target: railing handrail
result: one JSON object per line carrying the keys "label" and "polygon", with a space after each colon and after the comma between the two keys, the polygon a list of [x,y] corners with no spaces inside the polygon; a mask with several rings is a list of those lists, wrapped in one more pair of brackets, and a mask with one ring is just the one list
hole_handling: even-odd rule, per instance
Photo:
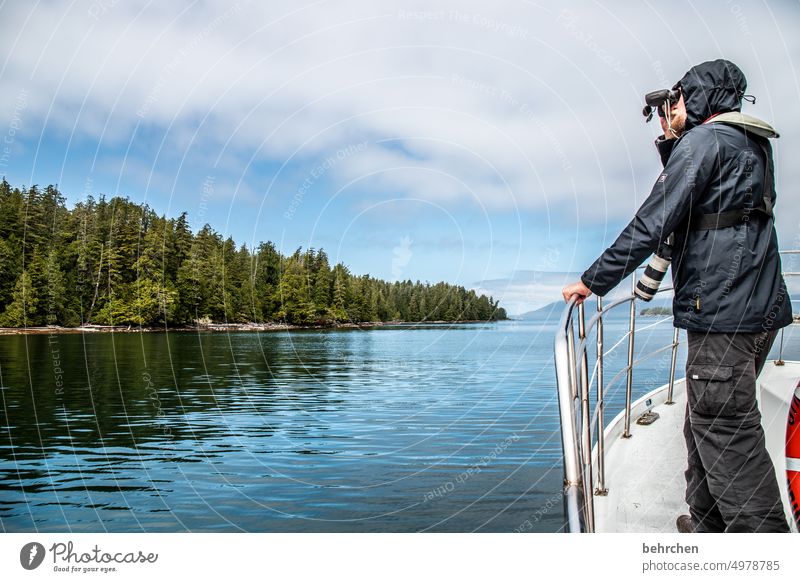
{"label": "railing handrail", "polygon": [[561,422],[561,434],[564,463],[564,499],[567,522],[570,531],[584,531],[584,523],[582,478],[578,461],[578,449],[575,411],[573,407],[574,396],[571,392],[574,385],[570,351],[574,355],[569,342],[573,334],[572,314],[576,304],[576,296],[572,296],[568,301],[562,313],[554,344],[554,350],[559,407]]}
{"label": "railing handrail", "polygon": [[[619,299],[597,311],[595,315],[589,320],[585,327],[585,331],[586,337],[583,338],[576,349],[576,354],[582,354],[585,350],[587,346],[588,336],[599,320],[614,308],[627,303],[631,301],[635,301],[636,297],[633,293],[632,295]],[[634,363],[637,363],[661,351],[664,348],[661,348],[645,355]],[[657,293],[671,291],[673,287],[665,287],[658,290]],[[620,344],[616,344],[611,349],[604,353],[604,357],[608,355]],[[672,316],[656,322],[656,324],[660,324],[666,321],[672,320]]]}
{"label": "railing handrail", "polygon": [[[605,389],[614,384],[623,372],[627,372],[625,434],[629,434],[630,413],[633,366],[644,359],[671,347],[673,352],[668,402],[671,400],[678,337],[673,337],[673,342],[651,352],[634,361],[635,312],[636,294],[632,293],[603,307],[601,298],[597,297],[597,311],[586,324],[584,311],[585,303],[577,304],[577,295],[571,296],[562,312],[555,336],[554,347],[562,446],[564,454],[564,503],[568,529],[573,532],[594,532],[594,495],[607,493],[604,487],[604,457],[602,416],[604,405]],[[614,350],[619,343],[606,353],[602,351],[603,319],[611,311],[623,304],[630,304],[628,339],[628,363],[606,387],[602,381],[602,359]],[[597,379],[597,396],[594,415],[590,410],[588,393],[589,379],[587,346],[589,333],[597,328],[598,354],[591,376]],[[597,429],[598,447],[598,489],[593,491],[592,441],[591,434],[596,420],[599,425]],[[574,343],[574,318],[576,306],[578,310],[579,344]],[[658,293],[670,291],[673,287],[663,287]],[[673,320],[667,317],[657,323]]]}

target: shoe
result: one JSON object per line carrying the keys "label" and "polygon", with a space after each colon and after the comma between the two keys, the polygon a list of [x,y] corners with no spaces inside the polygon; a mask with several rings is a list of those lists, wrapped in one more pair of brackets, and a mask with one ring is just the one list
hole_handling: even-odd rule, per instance
{"label": "shoe", "polygon": [[678,533],[694,533],[694,527],[692,523],[691,516],[686,514],[683,514],[678,517],[676,521],[676,525]]}

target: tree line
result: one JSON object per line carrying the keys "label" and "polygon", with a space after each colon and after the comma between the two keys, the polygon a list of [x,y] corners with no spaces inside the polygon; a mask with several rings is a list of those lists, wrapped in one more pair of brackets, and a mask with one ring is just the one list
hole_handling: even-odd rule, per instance
{"label": "tree line", "polygon": [[484,321],[506,319],[506,312],[495,300],[460,286],[404,281],[388,282],[365,275],[355,275],[342,263],[331,265],[325,250],[301,249],[286,257],[269,241],[252,249],[223,237],[207,224],[194,234],[189,226],[186,211],[171,219],[156,214],[148,205],[135,203],[124,197],[88,197],[69,210],[57,186],[14,188],[3,178],[0,191],[0,326],[13,327],[50,325],[75,326],[90,324],[153,326],[177,326],[211,322],[244,323],[284,322],[298,325],[400,321]]}
{"label": "tree line", "polygon": [[640,311],[640,315],[645,316],[669,316],[673,314],[672,308],[661,306],[657,307],[652,307],[644,308]]}

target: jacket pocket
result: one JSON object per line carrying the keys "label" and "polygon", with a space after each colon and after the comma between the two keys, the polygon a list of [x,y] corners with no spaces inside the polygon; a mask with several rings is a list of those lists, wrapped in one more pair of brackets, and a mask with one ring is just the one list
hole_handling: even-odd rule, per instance
{"label": "jacket pocket", "polygon": [[737,412],[737,407],[735,391],[736,383],[733,379],[733,366],[710,364],[695,364],[687,367],[687,383],[689,404],[692,412],[700,415],[714,417],[722,417],[735,416]]}

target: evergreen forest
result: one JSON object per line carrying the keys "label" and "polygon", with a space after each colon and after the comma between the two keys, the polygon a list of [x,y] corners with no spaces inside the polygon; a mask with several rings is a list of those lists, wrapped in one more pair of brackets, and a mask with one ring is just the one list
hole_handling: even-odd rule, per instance
{"label": "evergreen forest", "polygon": [[324,249],[299,249],[285,257],[272,242],[262,242],[253,249],[222,236],[207,224],[196,233],[190,229],[186,211],[176,218],[160,216],[146,205],[121,197],[89,196],[69,209],[57,186],[16,188],[3,179],[0,193],[0,327],[110,325],[178,327],[206,323],[255,323],[278,322],[300,325],[334,325],[338,323],[449,321],[486,321],[506,319],[506,312],[491,298],[452,284],[403,281],[388,282],[365,275],[354,274],[342,263],[331,265]]}

